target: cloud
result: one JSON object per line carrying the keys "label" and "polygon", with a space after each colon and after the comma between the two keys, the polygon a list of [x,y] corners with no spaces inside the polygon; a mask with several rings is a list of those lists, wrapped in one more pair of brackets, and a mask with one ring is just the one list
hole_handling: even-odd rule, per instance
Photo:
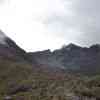
{"label": "cloud", "polygon": [[60,47],[63,41],[63,40],[56,37],[52,36],[51,35],[46,28],[43,22],[47,16],[48,11],[48,1],[50,0],[10,0],[10,3],[7,4],[7,3],[2,6],[2,8],[0,5],[0,27],[7,35],[8,36],[13,39],[16,43],[24,49],[28,51],[34,51],[48,49],[54,49]]}
{"label": "cloud", "polygon": [[0,3],[2,3],[6,0],[0,0]]}
{"label": "cloud", "polygon": [[6,4],[4,3],[10,0],[8,0],[0,0],[0,5],[2,4]]}
{"label": "cloud", "polygon": [[29,51],[38,50],[48,49],[48,48],[52,49],[59,48],[61,45],[66,44],[72,42],[83,45],[88,45],[96,43],[100,43],[100,17],[100,0],[1,0],[0,3],[0,27],[7,35],[13,39],[23,48]]}
{"label": "cloud", "polygon": [[47,26],[50,32],[51,30],[52,34],[54,34],[60,37],[61,37],[67,41],[67,40],[78,43],[78,44],[85,45],[90,45],[96,43],[100,43],[100,1],[98,0],[60,0],[61,4],[61,5],[58,6],[63,8],[62,11],[49,12],[52,14],[50,15],[49,15],[45,22],[45,23]]}

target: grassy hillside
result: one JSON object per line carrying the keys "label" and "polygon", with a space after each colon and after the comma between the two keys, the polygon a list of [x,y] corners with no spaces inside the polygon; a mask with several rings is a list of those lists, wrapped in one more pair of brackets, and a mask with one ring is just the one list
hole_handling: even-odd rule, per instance
{"label": "grassy hillside", "polygon": [[[86,98],[97,98],[97,100],[99,100],[100,98],[100,77],[99,75],[91,76],[83,76],[75,75],[77,76],[70,74],[66,74],[66,77],[62,78],[56,78],[57,77],[56,76],[49,77],[48,73],[41,72],[37,72],[33,70],[33,66],[30,64],[26,62],[17,62],[6,60],[0,60],[0,100],[7,100],[7,98],[10,98],[10,100],[77,100],[77,98],[84,98],[83,100]],[[54,78],[52,77],[56,77]],[[81,100],[83,99],[79,99]],[[96,99],[93,99],[94,100]]]}

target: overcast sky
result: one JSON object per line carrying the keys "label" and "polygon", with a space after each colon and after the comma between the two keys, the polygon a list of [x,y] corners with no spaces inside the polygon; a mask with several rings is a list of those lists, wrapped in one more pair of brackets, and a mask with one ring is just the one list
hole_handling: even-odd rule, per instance
{"label": "overcast sky", "polygon": [[48,49],[55,49],[61,47],[63,44],[67,44],[71,42],[74,43],[84,46],[87,46],[93,44],[100,43],[100,0],[0,0],[0,29],[5,32],[8,36],[15,40],[17,44],[23,48],[28,51],[34,51]]}

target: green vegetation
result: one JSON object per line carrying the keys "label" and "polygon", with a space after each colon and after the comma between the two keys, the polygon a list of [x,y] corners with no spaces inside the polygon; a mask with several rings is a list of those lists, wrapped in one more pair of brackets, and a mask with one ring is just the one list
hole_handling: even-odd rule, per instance
{"label": "green vegetation", "polygon": [[[0,60],[0,100],[4,100],[5,97],[9,96],[13,99],[11,100],[73,100],[73,98],[79,97],[83,97],[85,96],[89,98],[93,97],[94,98],[100,98],[100,75],[90,76],[81,76],[77,75],[75,76],[71,74],[65,75],[67,76],[63,79],[62,80],[57,78],[54,79],[50,78],[49,77],[47,73],[33,71],[32,65],[26,62],[17,62],[6,60]],[[84,98],[83,100],[85,100]]]}

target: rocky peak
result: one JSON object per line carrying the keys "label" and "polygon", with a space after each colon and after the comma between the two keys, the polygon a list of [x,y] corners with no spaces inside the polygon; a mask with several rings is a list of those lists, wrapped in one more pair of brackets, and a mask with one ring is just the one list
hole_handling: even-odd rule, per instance
{"label": "rocky peak", "polygon": [[70,43],[70,44],[66,46],[65,44],[62,48],[62,49],[70,51],[71,50],[76,49],[80,49],[81,47],[76,45],[72,43]]}

